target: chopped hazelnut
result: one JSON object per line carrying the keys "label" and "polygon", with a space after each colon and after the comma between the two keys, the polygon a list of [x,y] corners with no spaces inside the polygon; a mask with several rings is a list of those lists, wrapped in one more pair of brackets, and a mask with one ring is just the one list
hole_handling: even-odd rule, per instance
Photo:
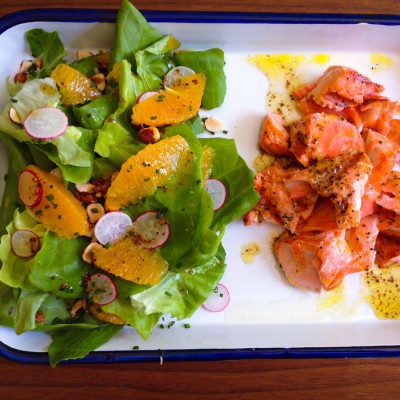
{"label": "chopped hazelnut", "polygon": [[205,122],[205,127],[209,132],[213,132],[213,133],[217,132],[222,131],[223,127],[223,126],[222,122],[216,119],[216,118],[212,116],[208,118],[207,118]]}
{"label": "chopped hazelnut", "polygon": [[96,85],[99,90],[104,91],[106,86],[106,82],[105,75],[102,73],[97,73],[91,77],[91,79]]}
{"label": "chopped hazelnut", "polygon": [[145,127],[140,130],[138,136],[140,141],[144,143],[154,143],[160,140],[160,134],[159,130],[155,127]]}

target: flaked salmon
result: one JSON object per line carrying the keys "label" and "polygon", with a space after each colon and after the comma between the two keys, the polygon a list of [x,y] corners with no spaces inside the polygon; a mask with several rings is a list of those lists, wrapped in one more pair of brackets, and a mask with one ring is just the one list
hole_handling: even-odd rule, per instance
{"label": "flaked salmon", "polygon": [[290,178],[299,171],[296,167],[290,167],[286,169],[278,164],[274,164],[256,175],[255,183],[255,187],[260,195],[260,200],[256,206],[245,216],[245,224],[249,225],[262,222],[265,220],[285,227],[292,232],[295,230],[300,218],[307,218],[310,214],[314,206],[318,196],[314,190],[309,185],[305,185],[301,182],[286,186],[285,182],[290,182]]}
{"label": "flaked salmon", "polygon": [[310,184],[313,189],[321,196],[330,198],[336,210],[336,221],[339,229],[346,229],[358,226],[361,219],[361,208],[362,200],[366,183],[372,170],[372,165],[367,155],[362,151],[357,153],[352,153],[337,157],[324,159],[294,174],[290,181],[304,181]]}
{"label": "flaked salmon", "polygon": [[340,284],[346,275],[370,269],[376,263],[383,268],[400,262],[400,173],[393,170],[400,158],[400,120],[395,118],[399,110],[398,102],[390,100],[382,95],[384,87],[348,67],[332,66],[316,81],[298,88],[292,95],[297,99],[301,118],[286,127],[280,115],[268,114],[264,119],[259,141],[260,149],[276,157],[272,166],[257,174],[255,185],[261,196],[259,204],[245,217],[245,223],[249,224],[268,220],[287,228],[274,243],[274,252],[289,282],[300,288],[317,292],[331,289]]}
{"label": "flaked salmon", "polygon": [[318,161],[343,155],[355,151],[364,149],[364,141],[354,125],[349,122],[344,118],[334,114],[319,113],[315,113],[306,116],[290,125],[289,127],[290,143],[290,150],[300,163],[304,166],[308,166]]}
{"label": "flaked salmon", "polygon": [[283,118],[279,114],[267,113],[262,122],[260,135],[259,140],[259,146],[262,150],[271,155],[276,156],[288,156],[292,154],[289,148],[289,134],[285,126]]}
{"label": "flaked salmon", "polygon": [[323,289],[329,290],[337,287],[348,274],[362,271],[371,268],[375,259],[375,243],[379,232],[377,227],[378,217],[371,215],[362,220],[359,226],[348,230],[341,230],[305,232],[294,234],[286,231],[277,239],[274,245],[274,250],[280,264],[289,282],[300,288],[317,292]]}
{"label": "flaked salmon", "polygon": [[347,107],[362,104],[365,100],[374,99],[383,99],[384,97],[380,95],[384,89],[383,85],[373,82],[365,76],[350,68],[341,66],[330,66],[316,82],[296,91],[295,94],[297,98],[307,97],[320,106],[329,108],[336,111],[340,111]]}

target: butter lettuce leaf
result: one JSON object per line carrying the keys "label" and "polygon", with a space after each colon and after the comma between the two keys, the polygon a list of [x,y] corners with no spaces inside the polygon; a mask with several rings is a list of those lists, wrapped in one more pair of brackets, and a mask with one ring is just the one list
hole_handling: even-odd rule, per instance
{"label": "butter lettuce leaf", "polygon": [[134,7],[132,3],[127,0],[123,0],[120,7],[117,17],[114,42],[111,50],[110,63],[110,68],[112,68],[114,64],[126,59],[134,68],[136,67],[135,54],[136,51],[143,49],[161,38],[162,34],[148,23],[145,17]]}
{"label": "butter lettuce leaf", "polygon": [[99,326],[93,325],[72,325],[62,326],[49,332],[49,333],[52,338],[52,342],[49,347],[48,352],[51,366],[54,367],[62,360],[69,360],[82,358],[86,356],[92,351],[106,343],[122,329],[122,326],[118,325],[103,325]]}

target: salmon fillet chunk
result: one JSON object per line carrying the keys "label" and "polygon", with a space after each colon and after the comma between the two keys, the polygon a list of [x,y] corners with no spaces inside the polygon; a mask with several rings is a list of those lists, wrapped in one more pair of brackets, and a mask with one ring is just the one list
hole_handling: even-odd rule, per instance
{"label": "salmon fillet chunk", "polygon": [[290,144],[290,149],[293,154],[302,165],[306,167],[316,162],[327,158],[331,158],[347,154],[353,151],[364,149],[364,142],[356,127],[344,118],[334,114],[318,113],[313,113],[295,122],[289,126]]}

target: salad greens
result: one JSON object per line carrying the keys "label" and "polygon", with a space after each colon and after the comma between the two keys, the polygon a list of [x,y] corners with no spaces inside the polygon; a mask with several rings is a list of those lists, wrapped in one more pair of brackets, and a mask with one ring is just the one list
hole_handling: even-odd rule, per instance
{"label": "salad greens", "polygon": [[[75,184],[85,184],[99,178],[106,182],[127,159],[144,148],[146,144],[139,140],[138,129],[130,124],[132,108],[142,93],[162,89],[164,75],[176,66],[185,66],[207,77],[202,103],[204,109],[217,108],[223,103],[226,92],[223,51],[219,48],[200,51],[177,51],[181,43],[172,35],[165,35],[150,25],[139,11],[127,0],[123,0],[116,21],[114,42],[110,52],[109,62],[106,66],[93,55],[69,64],[89,77],[95,72],[102,71],[108,76],[106,87],[101,96],[85,103],[66,106],[56,84],[50,76],[56,65],[65,62],[66,52],[58,33],[34,28],[25,35],[33,57],[40,58],[42,65],[28,69],[26,83],[8,83],[10,100],[0,117],[0,139],[8,149],[8,173],[0,213],[1,240],[0,245],[0,324],[14,328],[17,335],[30,330],[47,332],[53,339],[48,351],[52,367],[63,360],[81,358],[108,341],[121,330],[123,326],[99,319],[85,307],[75,307],[83,301],[89,304],[91,300],[85,286],[85,277],[98,270],[95,266],[84,261],[81,255],[92,239],[82,236],[65,239],[46,229],[20,201],[17,188],[19,174],[31,163],[48,172],[58,166],[66,186],[75,193]],[[189,145],[192,156],[186,168],[169,179],[164,188],[123,210],[133,218],[149,210],[156,210],[167,217],[170,229],[169,239],[159,250],[169,267],[162,279],[153,286],[140,285],[109,274],[117,289],[118,296],[110,303],[101,307],[103,313],[117,316],[144,338],[148,338],[161,317],[168,314],[178,320],[189,318],[208,297],[222,277],[226,268],[225,251],[221,243],[226,226],[252,208],[259,199],[253,185],[253,174],[239,155],[233,140],[222,138],[200,138],[196,135],[202,131],[201,118],[197,116],[191,120],[162,128],[162,139],[180,134]],[[61,136],[50,140],[33,140],[20,123],[10,120],[10,110],[14,109],[22,121],[33,110],[45,106],[60,107],[68,115],[68,128]],[[206,150],[212,153],[211,177],[219,179],[227,187],[225,206],[214,212],[211,195],[204,189],[202,168]],[[27,258],[18,257],[12,249],[11,236],[17,230],[30,230],[40,238],[40,248],[34,256]]]}

